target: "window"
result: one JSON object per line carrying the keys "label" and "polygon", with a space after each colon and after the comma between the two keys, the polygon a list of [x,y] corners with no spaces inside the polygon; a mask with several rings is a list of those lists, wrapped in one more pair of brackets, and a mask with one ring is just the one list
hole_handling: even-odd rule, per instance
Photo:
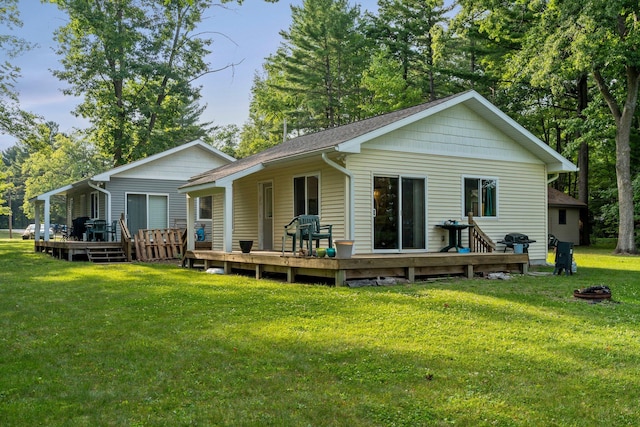
{"label": "window", "polygon": [[559,209],[559,213],[558,224],[561,225],[566,225],[567,223],[567,213],[566,209]]}
{"label": "window", "polygon": [[294,216],[303,215],[319,215],[319,178],[316,174],[311,176],[294,177]]}
{"label": "window", "polygon": [[475,217],[493,217],[497,216],[497,180],[490,178],[472,178],[466,177],[464,180],[464,209],[463,216],[466,216],[471,211]]}
{"label": "window", "polygon": [[97,192],[92,192],[90,196],[90,217],[93,218],[100,218],[99,200],[99,196]]}
{"label": "window", "polygon": [[212,219],[213,205],[212,196],[207,196],[203,197],[198,197],[198,220],[208,220]]}

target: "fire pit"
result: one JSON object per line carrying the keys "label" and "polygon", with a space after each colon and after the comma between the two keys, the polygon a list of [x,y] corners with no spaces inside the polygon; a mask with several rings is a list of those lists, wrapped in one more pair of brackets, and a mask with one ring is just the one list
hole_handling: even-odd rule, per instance
{"label": "fire pit", "polygon": [[591,300],[599,301],[611,298],[611,291],[609,287],[600,285],[602,286],[594,286],[577,290],[574,290],[574,297],[577,298]]}

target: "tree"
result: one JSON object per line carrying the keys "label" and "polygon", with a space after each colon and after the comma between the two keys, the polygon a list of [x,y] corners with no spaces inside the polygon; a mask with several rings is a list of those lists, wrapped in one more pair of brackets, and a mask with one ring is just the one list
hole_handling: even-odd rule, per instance
{"label": "tree", "polygon": [[539,54],[529,62],[530,66],[538,68],[541,77],[554,65],[565,64],[572,69],[589,75],[593,80],[610,112],[610,117],[615,124],[616,172],[619,219],[617,253],[637,253],[634,232],[634,206],[631,167],[631,149],[630,140],[633,121],[636,112],[640,82],[640,54],[638,50],[640,43],[640,4],[636,1],[574,0],[541,4],[539,25],[533,27],[527,40],[531,48],[534,44]]}
{"label": "tree", "polygon": [[71,85],[65,92],[84,98],[75,113],[89,119],[93,127],[90,132],[91,139],[102,152],[111,156],[115,165],[120,165],[189,141],[206,133],[197,123],[201,110],[197,105],[201,90],[191,83],[202,75],[212,71],[204,61],[210,41],[192,34],[208,2],[201,0],[185,1],[98,0],[90,2],[83,0],[49,0],[69,14],[70,22],[56,32],[63,68],[54,72],[57,77]]}
{"label": "tree", "polygon": [[32,46],[22,38],[12,34],[23,25],[19,17],[18,0],[0,0],[0,26],[6,33],[0,33],[0,57],[4,58],[0,64],[0,132],[16,136],[22,136],[28,128],[32,117],[29,113],[22,111],[18,104],[18,95],[15,90],[14,84],[20,76],[20,69],[10,61]]}
{"label": "tree", "polygon": [[452,7],[444,7],[444,0],[378,0],[379,9],[378,16],[374,18],[368,32],[391,58],[399,64],[402,78],[409,89],[418,89],[424,99],[432,101],[446,92],[437,89],[440,72],[436,64],[438,56],[445,55],[440,43],[444,33],[442,23],[448,21],[446,15]]}
{"label": "tree", "polygon": [[253,89],[253,108],[266,119],[281,119],[278,124],[281,130],[285,120],[290,128],[309,131],[327,128],[355,121],[362,117],[361,106],[366,97],[360,82],[363,71],[367,68],[369,57],[363,34],[358,27],[360,13],[358,7],[350,7],[346,0],[304,0],[302,7],[292,6],[292,23],[288,31],[281,31],[283,43],[276,53],[267,59],[265,66],[266,76],[263,80],[258,80]]}
{"label": "tree", "polygon": [[[97,153],[97,149],[85,140],[63,134],[45,124],[41,124],[37,129],[37,133],[32,139],[40,139],[42,142],[38,150],[30,154],[28,158],[23,161],[21,171],[24,181],[24,191],[23,210],[28,217],[32,217],[33,211],[30,200],[40,194],[86,178],[92,175],[108,169],[106,158],[102,157]],[[62,218],[67,217],[63,207],[58,206],[52,211]]]}

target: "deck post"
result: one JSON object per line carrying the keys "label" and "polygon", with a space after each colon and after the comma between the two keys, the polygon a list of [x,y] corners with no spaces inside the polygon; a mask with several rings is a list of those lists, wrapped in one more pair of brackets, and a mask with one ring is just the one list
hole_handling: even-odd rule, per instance
{"label": "deck post", "polygon": [[335,271],[335,285],[336,287],[341,286],[345,286],[346,284],[346,271],[342,269],[339,269]]}
{"label": "deck post", "polygon": [[231,262],[227,261],[224,261],[223,266],[225,275],[228,275],[232,273],[232,266]]}
{"label": "deck post", "polygon": [[295,279],[295,272],[293,267],[287,267],[287,282],[289,283],[293,283]]}
{"label": "deck post", "polygon": [[257,279],[261,279],[262,277],[263,265],[261,264],[256,264],[255,267],[255,278]]}
{"label": "deck post", "polygon": [[408,267],[407,266],[405,275],[407,279],[410,283],[414,283],[415,281],[415,267]]}
{"label": "deck post", "polygon": [[474,271],[473,264],[467,264],[465,267],[466,276],[468,279],[472,279],[474,276]]}

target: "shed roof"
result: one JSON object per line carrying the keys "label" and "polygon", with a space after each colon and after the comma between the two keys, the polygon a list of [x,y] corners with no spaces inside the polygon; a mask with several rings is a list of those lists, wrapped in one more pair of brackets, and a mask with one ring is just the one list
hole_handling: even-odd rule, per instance
{"label": "shed roof", "polygon": [[587,204],[576,199],[572,197],[565,193],[551,187],[548,187],[548,206],[559,207],[587,207]]}

